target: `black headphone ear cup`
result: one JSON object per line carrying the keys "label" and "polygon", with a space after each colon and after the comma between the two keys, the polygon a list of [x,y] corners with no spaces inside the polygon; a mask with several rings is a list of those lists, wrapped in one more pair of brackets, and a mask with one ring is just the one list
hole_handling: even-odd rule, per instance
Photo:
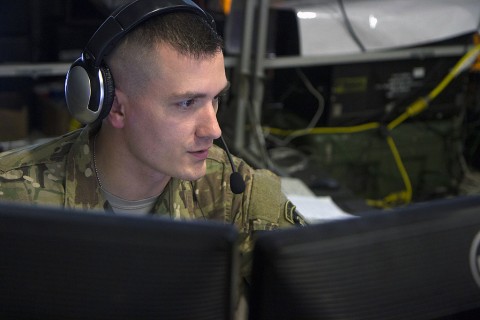
{"label": "black headphone ear cup", "polygon": [[103,90],[104,94],[103,103],[100,109],[100,113],[98,117],[95,121],[100,121],[107,117],[111,109],[114,100],[115,94],[115,87],[113,77],[109,67],[105,64],[103,64],[100,69],[100,71],[103,77]]}

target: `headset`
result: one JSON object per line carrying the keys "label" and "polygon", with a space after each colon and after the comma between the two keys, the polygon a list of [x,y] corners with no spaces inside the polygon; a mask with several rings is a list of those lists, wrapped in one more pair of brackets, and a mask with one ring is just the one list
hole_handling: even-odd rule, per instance
{"label": "headset", "polygon": [[143,22],[155,16],[163,15],[174,12],[188,12],[196,14],[204,18],[215,31],[215,20],[191,0],[136,0],[120,7],[111,14],[97,30],[87,44],[80,57],[70,67],[65,80],[65,95],[67,106],[72,116],[82,124],[87,124],[103,120],[109,113],[113,102],[115,88],[113,78],[109,68],[104,61],[104,57],[113,49],[124,35]]}
{"label": "headset", "polygon": [[[115,91],[114,80],[104,58],[117,44],[124,35],[143,22],[153,17],[175,12],[188,12],[196,14],[205,19],[214,30],[216,30],[215,19],[190,0],[136,0],[120,7],[111,14],[97,30],[87,44],[80,57],[70,67],[65,80],[65,95],[67,106],[72,116],[82,124],[87,124],[102,121],[109,113],[113,102]],[[245,183],[242,176],[236,170],[230,152],[222,136],[221,141],[225,148],[232,170],[230,178],[230,187],[233,193],[240,194],[245,190]]]}

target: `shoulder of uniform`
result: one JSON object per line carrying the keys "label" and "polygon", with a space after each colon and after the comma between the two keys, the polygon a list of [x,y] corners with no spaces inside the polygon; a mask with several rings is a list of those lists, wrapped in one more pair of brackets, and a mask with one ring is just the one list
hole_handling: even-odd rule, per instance
{"label": "shoulder of uniform", "polygon": [[[296,211],[294,206],[287,198],[281,189],[281,181],[278,175],[267,169],[255,169],[249,165],[242,159],[235,156],[232,156],[236,169],[243,177],[246,187],[242,197],[235,198],[238,200],[242,199],[243,203],[241,206],[248,214],[248,218],[252,223],[251,230],[263,230],[296,225],[303,225],[303,221]],[[209,166],[207,166],[207,175],[201,180],[207,180],[211,177],[218,179],[219,165],[223,168],[230,166],[227,154],[222,148],[215,146],[209,151]],[[222,170],[225,174],[231,173],[230,169]]]}
{"label": "shoulder of uniform", "polygon": [[75,141],[76,136],[75,132],[72,132],[60,137],[38,144],[34,144],[0,153],[0,172],[5,172],[23,167],[36,165],[44,163],[49,163],[56,162],[64,157],[69,151],[73,142]]}
{"label": "shoulder of uniform", "polygon": [[250,218],[264,221],[263,226],[260,222],[260,228],[266,226],[270,228],[284,227],[296,225],[301,226],[307,225],[304,219],[298,212],[295,206],[287,197],[283,192],[281,188],[281,178],[270,170],[262,169],[258,169],[253,172],[252,180],[250,206]]}

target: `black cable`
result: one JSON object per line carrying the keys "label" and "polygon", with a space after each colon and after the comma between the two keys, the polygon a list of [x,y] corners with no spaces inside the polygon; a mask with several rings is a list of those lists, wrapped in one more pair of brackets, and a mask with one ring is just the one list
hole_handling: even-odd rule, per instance
{"label": "black cable", "polygon": [[338,3],[348,31],[353,39],[359,47],[360,48],[362,52],[366,52],[366,50],[363,44],[358,37],[354,30],[352,25],[351,24],[347,14],[345,8],[343,1],[344,0],[338,0]]}

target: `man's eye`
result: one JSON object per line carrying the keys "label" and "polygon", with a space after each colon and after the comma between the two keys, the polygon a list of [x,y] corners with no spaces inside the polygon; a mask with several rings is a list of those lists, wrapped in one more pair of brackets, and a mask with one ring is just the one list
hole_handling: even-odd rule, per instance
{"label": "man's eye", "polygon": [[195,99],[188,99],[190,100],[185,100],[178,103],[178,104],[181,108],[186,109],[193,105],[195,103]]}

